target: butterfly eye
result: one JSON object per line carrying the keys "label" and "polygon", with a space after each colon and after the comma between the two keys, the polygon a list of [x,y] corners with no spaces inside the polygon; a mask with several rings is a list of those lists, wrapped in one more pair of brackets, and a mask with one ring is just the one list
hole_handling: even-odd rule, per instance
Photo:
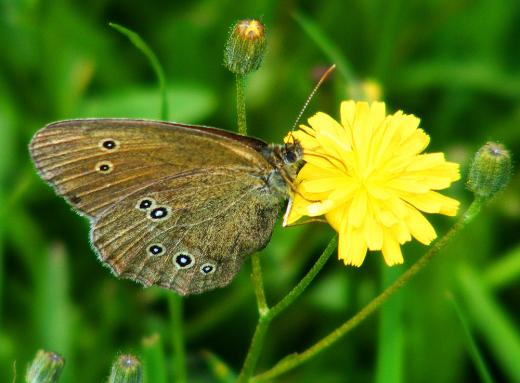
{"label": "butterfly eye", "polygon": [[109,151],[113,151],[119,147],[119,142],[115,140],[108,138],[109,139],[104,139],[99,142],[99,146],[102,150]]}
{"label": "butterfly eye", "polygon": [[136,208],[140,210],[146,211],[147,210],[153,205],[155,204],[155,201],[151,198],[143,198],[137,203]]}
{"label": "butterfly eye", "polygon": [[284,148],[284,160],[285,162],[290,164],[296,162],[297,158],[297,156],[292,146],[288,146]]}
{"label": "butterfly eye", "polygon": [[213,264],[209,263],[204,263],[200,268],[200,272],[206,275],[213,273],[215,271],[215,267]]}
{"label": "butterfly eye", "polygon": [[159,206],[161,207],[157,207],[150,211],[149,216],[152,220],[159,220],[166,219],[168,216],[170,212],[169,208],[168,208],[164,206]]}
{"label": "butterfly eye", "polygon": [[162,254],[164,251],[164,246],[161,244],[153,244],[148,247],[148,251],[149,255],[154,256]]}
{"label": "butterfly eye", "polygon": [[178,269],[186,269],[192,267],[194,264],[194,257],[188,253],[186,252],[179,252],[181,253],[177,253],[174,257],[174,261],[175,265]]}
{"label": "butterfly eye", "polygon": [[99,173],[107,174],[113,171],[113,165],[111,162],[107,161],[103,161],[101,162],[97,163],[95,167],[96,171],[101,172]]}

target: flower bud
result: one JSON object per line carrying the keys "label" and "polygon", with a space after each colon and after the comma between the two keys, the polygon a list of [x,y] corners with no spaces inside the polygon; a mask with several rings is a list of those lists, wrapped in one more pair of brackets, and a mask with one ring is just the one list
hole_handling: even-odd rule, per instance
{"label": "flower bud", "polygon": [[39,350],[27,371],[26,376],[26,382],[31,383],[52,383],[57,382],[64,366],[65,361],[61,356],[53,352]]}
{"label": "flower bud", "polygon": [[224,59],[224,65],[233,73],[240,75],[244,75],[254,71],[260,67],[266,47],[265,28],[263,24],[259,21],[254,19],[248,19],[237,22],[232,28],[230,32],[225,46]]}
{"label": "flower bud", "polygon": [[467,185],[468,189],[472,191],[477,197],[486,198],[490,198],[507,186],[511,175],[512,167],[510,153],[503,145],[492,142],[488,142],[477,151],[473,160],[468,178]]}
{"label": "flower bud", "polygon": [[108,382],[111,383],[140,383],[143,381],[142,366],[141,362],[135,356],[128,354],[123,354],[118,357],[112,366],[111,373]]}

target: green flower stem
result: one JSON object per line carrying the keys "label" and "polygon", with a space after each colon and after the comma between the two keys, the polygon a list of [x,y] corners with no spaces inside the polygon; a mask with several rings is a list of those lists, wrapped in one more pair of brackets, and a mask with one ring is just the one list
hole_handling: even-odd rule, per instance
{"label": "green flower stem", "polygon": [[268,310],[266,314],[260,316],[247,354],[239,376],[236,383],[244,383],[248,382],[253,374],[260,355],[261,350],[263,346],[265,338],[271,319],[267,316],[269,312]]}
{"label": "green flower stem", "polygon": [[247,134],[246,112],[245,101],[246,77],[247,76],[238,74],[236,76],[237,106],[237,116],[238,132],[243,135]]}
{"label": "green flower stem", "polygon": [[251,256],[252,268],[252,276],[251,276],[254,288],[258,309],[260,317],[264,316],[269,310],[269,308],[266,301],[264,288],[263,284],[263,280],[259,255],[256,253]]}
{"label": "green flower stem", "polygon": [[417,261],[391,285],[363,308],[356,314],[328,335],[301,353],[292,355],[283,359],[270,369],[254,377],[252,380],[256,382],[268,380],[273,378],[292,369],[318,354],[329,347],[354,328],[375,311],[395,293],[428,264],[435,255],[448,244],[455,235],[479,213],[484,201],[477,198],[473,202],[457,223],[455,223],[445,236],[440,239],[432,246],[428,252]]}
{"label": "green flower stem", "polygon": [[[265,310],[260,309],[259,303],[259,318],[251,344],[239,377],[237,382],[247,382],[251,378],[259,358],[260,354],[270,322],[297,299],[305,290],[325,264],[336,248],[338,239],[336,234],[331,240],[321,255],[313,266],[309,271],[291,291],[281,300],[274,306],[270,309],[265,303]],[[253,258],[253,281],[255,281],[255,261]],[[261,290],[263,292],[263,286]]]}
{"label": "green flower stem", "polygon": [[291,291],[286,296],[270,309],[269,315],[272,319],[277,316],[297,299],[305,290],[325,264],[337,247],[338,237],[336,234],[329,242],[326,248],[316,262],[309,271]]}
{"label": "green flower stem", "polygon": [[187,383],[187,375],[185,358],[183,323],[183,298],[175,294],[169,294],[168,297],[171,319],[172,317],[172,344],[174,353],[173,354],[173,365],[175,380],[176,383]]}

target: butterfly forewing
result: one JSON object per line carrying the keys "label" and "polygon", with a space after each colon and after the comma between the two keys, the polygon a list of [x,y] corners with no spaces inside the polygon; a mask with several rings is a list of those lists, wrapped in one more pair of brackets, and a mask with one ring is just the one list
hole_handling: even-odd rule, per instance
{"label": "butterfly forewing", "polygon": [[[99,120],[76,120],[60,122],[48,125],[35,135],[30,146],[31,155],[43,179],[47,181],[79,211],[93,217],[98,216],[115,202],[139,189],[170,175],[192,169],[203,168],[210,164],[215,165],[248,167],[253,169],[264,168],[267,164],[258,151],[253,149],[250,145],[260,146],[265,144],[258,140],[235,135],[231,133],[202,127],[190,127],[178,124],[139,120],[101,119]],[[230,137],[240,137],[237,141]]]}
{"label": "butterfly forewing", "polygon": [[116,275],[139,281],[146,285],[156,284],[174,290],[183,295],[197,293],[228,284],[240,268],[244,257],[264,247],[269,240],[279,209],[279,200],[273,196],[260,174],[251,173],[239,168],[213,167],[207,169],[189,171],[170,177],[159,184],[151,185],[129,196],[109,210],[93,225],[92,241],[99,252],[100,259],[111,268]]}

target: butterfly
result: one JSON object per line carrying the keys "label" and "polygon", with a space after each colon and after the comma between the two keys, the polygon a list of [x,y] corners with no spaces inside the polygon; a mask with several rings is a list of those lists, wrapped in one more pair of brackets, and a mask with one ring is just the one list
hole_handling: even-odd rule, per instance
{"label": "butterfly", "polygon": [[31,156],[40,176],[80,214],[89,218],[91,226],[90,239],[99,259],[118,277],[131,279],[146,286],[157,285],[184,295],[196,294],[227,285],[235,276],[247,256],[265,247],[269,241],[282,204],[291,197],[291,185],[301,165],[303,150],[297,141],[281,145],[269,145],[258,139],[208,127],[155,121],[128,119],[84,119],[51,123],[37,132],[30,143]]}

